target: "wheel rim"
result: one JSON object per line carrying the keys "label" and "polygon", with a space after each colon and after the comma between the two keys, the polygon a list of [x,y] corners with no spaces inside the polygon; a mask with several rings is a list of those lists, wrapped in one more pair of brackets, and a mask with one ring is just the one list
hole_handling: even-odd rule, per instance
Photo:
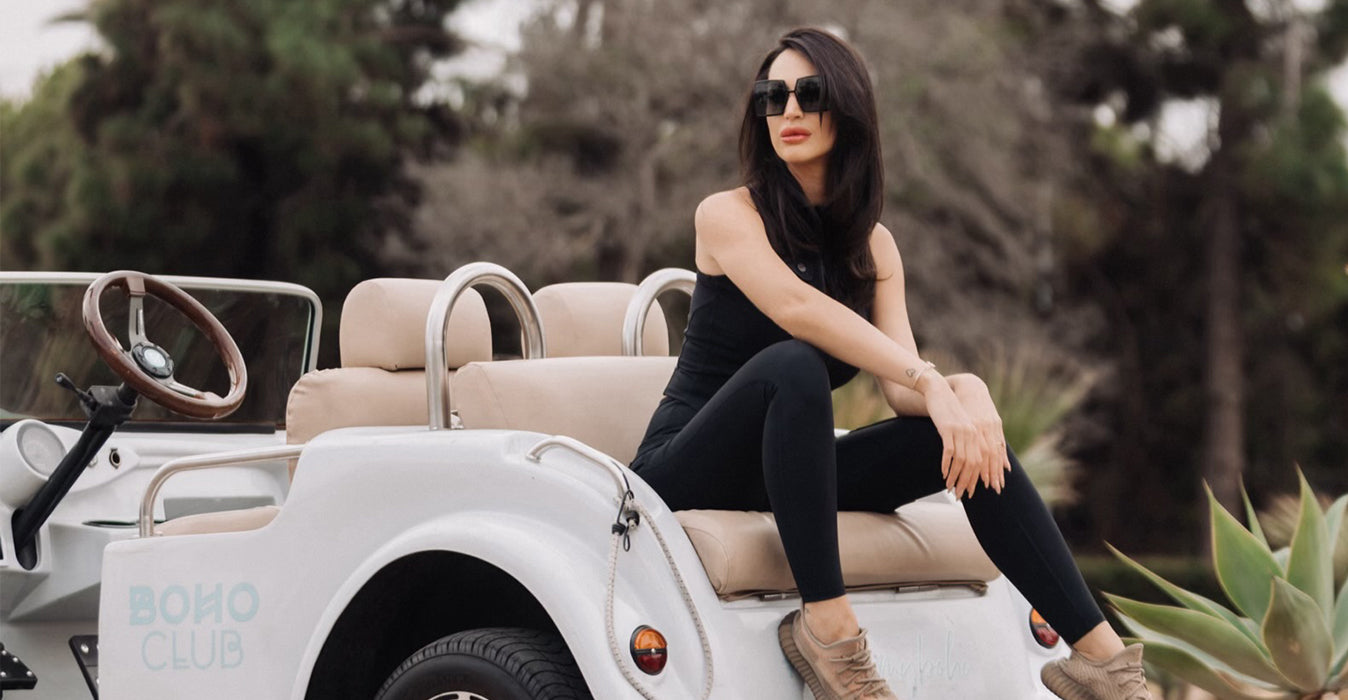
{"label": "wheel rim", "polygon": [[467,691],[448,691],[433,696],[427,700],[490,700],[479,694]]}

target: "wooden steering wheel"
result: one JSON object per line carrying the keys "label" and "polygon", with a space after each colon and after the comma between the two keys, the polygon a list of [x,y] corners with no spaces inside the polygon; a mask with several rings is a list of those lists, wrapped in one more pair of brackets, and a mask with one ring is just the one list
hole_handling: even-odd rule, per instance
{"label": "wooden steering wheel", "polygon": [[[134,390],[157,403],[186,416],[207,419],[221,418],[235,411],[243,400],[247,386],[247,372],[244,360],[235,342],[220,322],[199,302],[174,285],[144,273],[123,270],[110,272],[96,279],[87,290],[83,300],[82,315],[85,328],[101,358]],[[148,295],[157,298],[181,312],[208,338],[228,370],[230,389],[225,398],[181,384],[173,376],[174,364],[169,354],[146,337],[144,327],[144,297]],[[105,325],[100,311],[100,298],[107,288],[123,288],[129,296],[128,333],[131,348],[127,351]]]}

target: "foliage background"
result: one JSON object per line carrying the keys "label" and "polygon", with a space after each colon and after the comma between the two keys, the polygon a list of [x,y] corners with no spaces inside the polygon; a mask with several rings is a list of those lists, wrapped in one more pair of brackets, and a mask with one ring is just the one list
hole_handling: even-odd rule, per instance
{"label": "foliage background", "polygon": [[[462,263],[485,258],[507,265],[533,287],[568,279],[636,279],[659,266],[692,267],[691,213],[703,195],[737,184],[736,130],[751,71],[779,34],[797,24],[820,24],[846,35],[868,60],[879,98],[888,187],[884,219],[903,251],[918,343],[947,370],[997,371],[988,358],[1030,356],[1090,387],[1059,426],[1056,450],[1077,467],[1078,504],[1057,512],[1071,539],[1086,548],[1107,539],[1127,551],[1190,552],[1203,546],[1199,480],[1245,479],[1258,506],[1295,487],[1294,461],[1327,493],[1348,491],[1348,191],[1342,112],[1324,92],[1323,76],[1348,50],[1348,0],[1328,0],[1314,12],[1281,0],[1142,0],[1122,14],[1095,0],[916,0],[901,4],[862,0],[541,0],[502,76],[430,79],[433,63],[464,48],[443,23],[458,0],[231,0],[203,5],[183,0],[103,0],[88,13],[111,48],[78,58],[45,76],[27,102],[0,102],[0,267],[140,270],[286,279],[309,285],[323,296],[334,324],[342,295],[360,278],[391,274],[441,277]],[[1214,105],[1208,147],[1196,157],[1168,160],[1158,146],[1161,110],[1177,99]],[[329,337],[323,363],[334,364],[336,343]]]}

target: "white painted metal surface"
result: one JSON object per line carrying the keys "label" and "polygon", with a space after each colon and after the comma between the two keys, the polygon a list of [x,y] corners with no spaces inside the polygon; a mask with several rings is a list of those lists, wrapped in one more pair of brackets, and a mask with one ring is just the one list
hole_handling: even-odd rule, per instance
{"label": "white painted metal surface", "polygon": [[[302,698],[324,637],[360,584],[393,560],[425,549],[459,551],[494,563],[530,588],[558,625],[597,698],[634,698],[604,645],[602,597],[609,529],[618,504],[611,475],[584,457],[562,450],[546,451],[536,463],[527,454],[545,435],[507,431],[359,428],[324,433],[305,448],[287,504],[271,524],[254,532],[118,541],[107,547],[100,623],[104,698],[171,698],[190,687],[198,698]],[[1038,651],[1028,635],[1028,605],[1001,579],[982,596],[967,589],[856,594],[859,615],[870,630],[878,661],[904,698],[960,697],[1048,698],[1038,686],[1036,670],[1051,654]],[[798,697],[802,687],[777,648],[775,625],[799,600],[721,602],[716,598],[686,537],[671,544],[709,629],[718,668],[715,698]],[[670,668],[650,684],[669,699],[697,697],[702,672],[695,631],[682,610],[664,561],[648,532],[636,529],[631,550],[619,559],[618,629],[653,624],[670,639]],[[198,587],[221,600],[226,616],[203,623],[174,619]],[[650,508],[664,532],[680,532],[677,522],[638,476],[627,474],[637,498]]]}

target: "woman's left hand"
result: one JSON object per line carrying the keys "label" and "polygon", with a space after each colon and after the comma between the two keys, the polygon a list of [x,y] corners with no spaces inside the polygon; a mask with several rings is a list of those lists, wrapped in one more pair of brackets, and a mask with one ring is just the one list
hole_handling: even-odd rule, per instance
{"label": "woman's left hand", "polygon": [[992,451],[993,467],[982,475],[983,484],[1000,494],[1005,484],[1005,475],[1011,468],[1001,419],[985,383],[975,375],[965,374],[953,376],[949,378],[952,389],[979,432]]}

